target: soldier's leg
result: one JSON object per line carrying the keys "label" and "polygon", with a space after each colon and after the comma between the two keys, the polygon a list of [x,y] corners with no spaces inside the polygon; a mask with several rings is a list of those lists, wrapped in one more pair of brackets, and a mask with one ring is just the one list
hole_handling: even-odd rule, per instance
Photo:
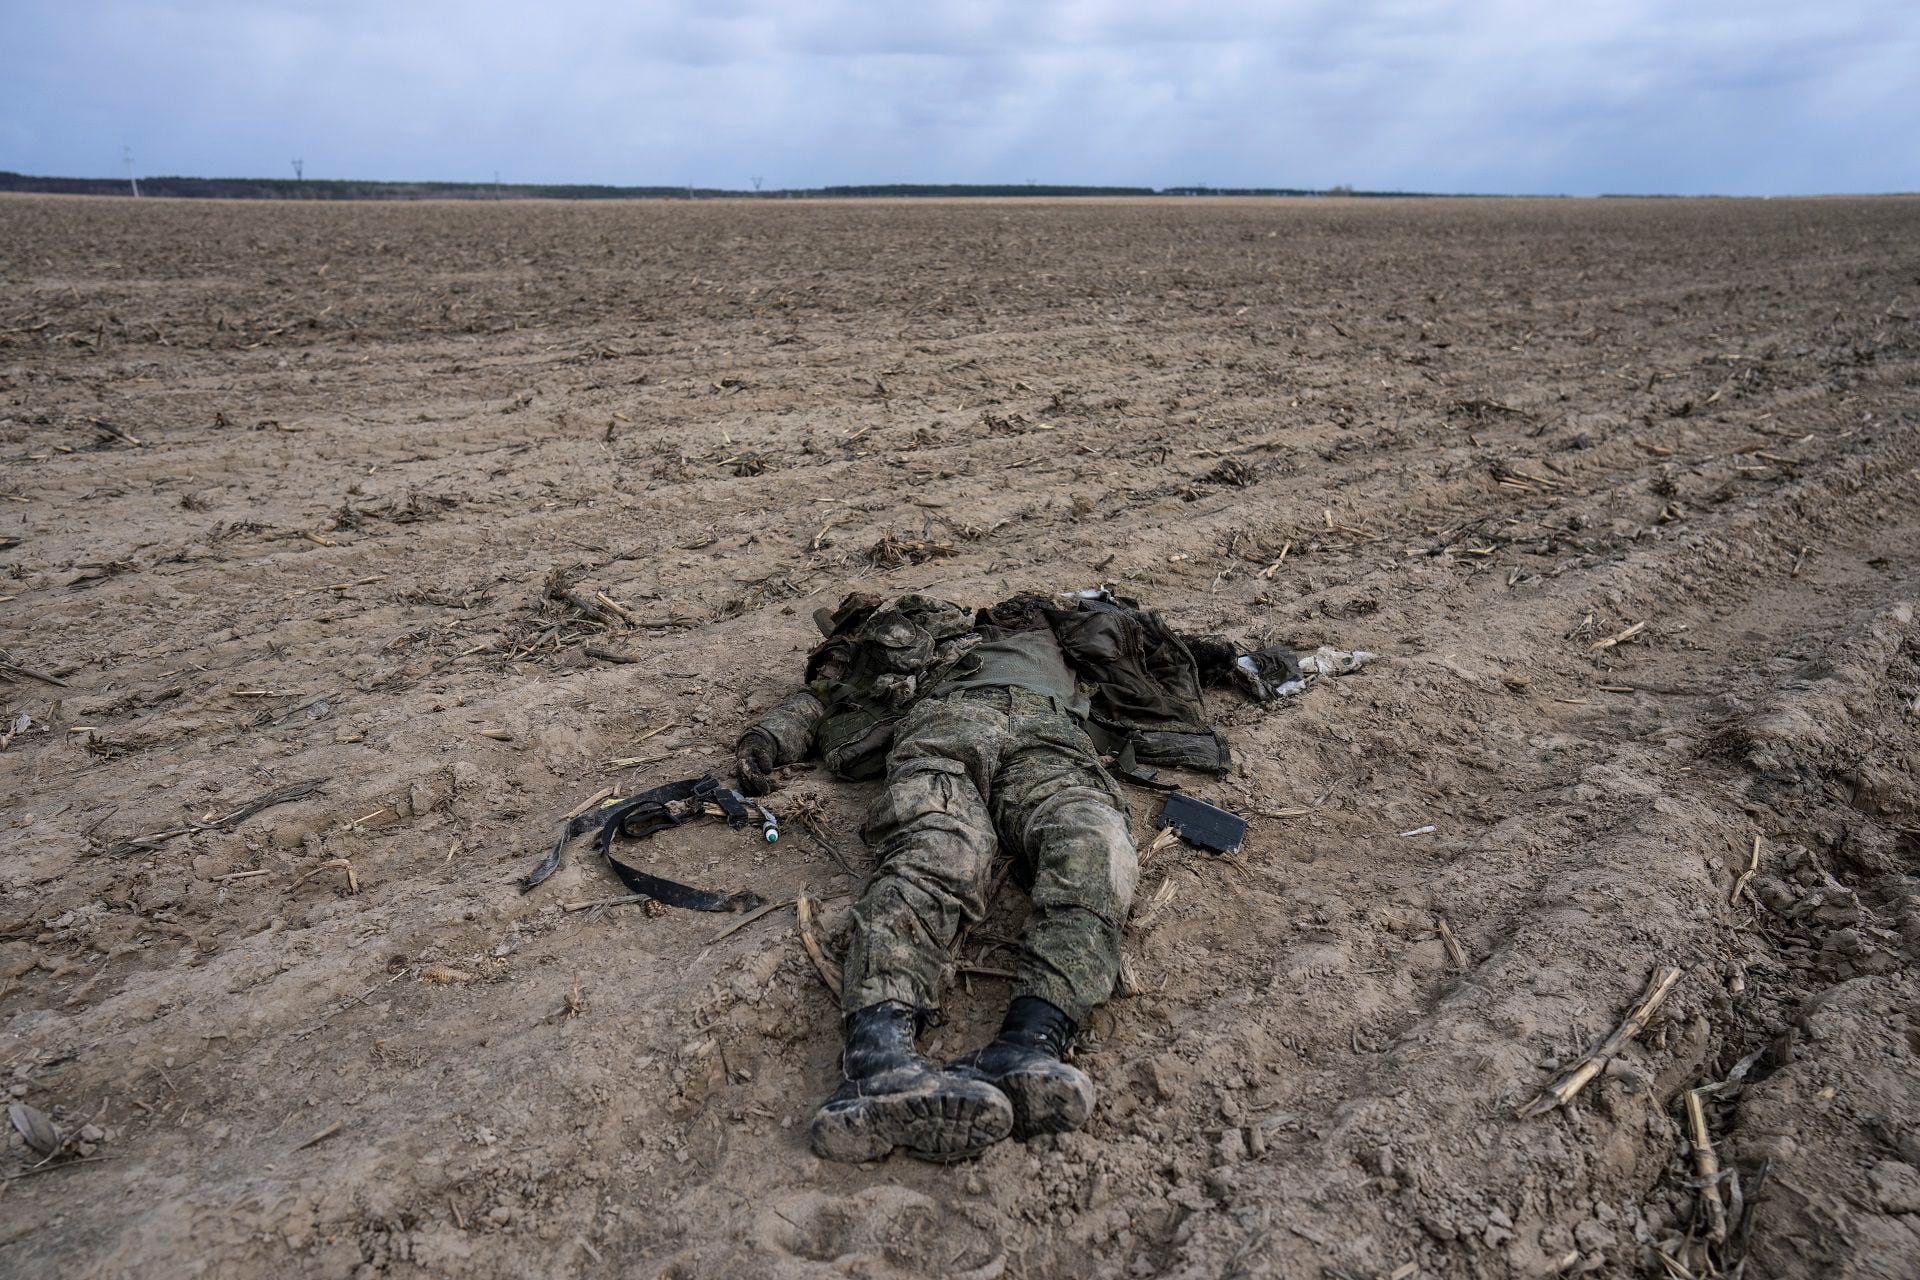
{"label": "soldier's leg", "polygon": [[853,913],[842,1006],[850,1013],[882,1000],[895,1000],[927,1012],[939,1006],[942,975],[950,961],[948,949],[963,922],[978,922],[986,912],[991,868],[998,844],[986,797],[1008,721],[1002,699],[958,697],[923,702],[902,722],[889,758],[887,783],[872,803],[863,833],[876,865]]}
{"label": "soldier's leg", "polygon": [[814,1151],[826,1158],[856,1162],[880,1158],[899,1145],[927,1159],[953,1159],[974,1154],[1007,1135],[1013,1123],[1006,1096],[987,1083],[934,1067],[913,1046],[922,1019],[937,1006],[950,943],[962,921],[983,916],[988,876],[997,843],[982,788],[1005,732],[1005,715],[987,703],[952,700],[922,703],[903,723],[889,759],[888,781],[873,803],[865,831],[877,865],[856,907],[842,993],[847,1018],[841,1085],[815,1115],[810,1134]]}
{"label": "soldier's leg", "polygon": [[1002,836],[1019,852],[1032,875],[1031,910],[1021,936],[1015,995],[1040,998],[1060,1009],[1076,1026],[1111,995],[1119,975],[1121,938],[1138,876],[1138,860],[1121,792],[1102,767],[1093,744],[1069,717],[1039,714],[1017,719],[996,782],[995,810]]}
{"label": "soldier's leg", "polygon": [[1087,1013],[1111,994],[1119,973],[1121,936],[1137,877],[1137,857],[1119,790],[1101,767],[1092,744],[1073,721],[1050,712],[1017,717],[995,781],[994,806],[1002,838],[1019,850],[1032,876],[1031,909],[1021,939],[1014,997],[995,1041],[952,1065],[1002,1089],[1013,1103],[1017,1136],[1074,1129],[1086,1121],[1094,1100],[1093,1083],[1083,1072],[1059,1060]]}

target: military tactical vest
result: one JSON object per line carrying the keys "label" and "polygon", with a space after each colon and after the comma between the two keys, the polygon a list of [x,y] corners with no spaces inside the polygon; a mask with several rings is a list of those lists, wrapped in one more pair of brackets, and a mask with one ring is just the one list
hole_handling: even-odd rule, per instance
{"label": "military tactical vest", "polygon": [[[1090,699],[1089,734],[1101,750],[1119,755],[1121,768],[1169,766],[1224,773],[1232,757],[1225,739],[1206,718],[1202,696],[1203,672],[1187,642],[1152,611],[1127,598],[1092,592],[1046,599],[1024,598],[1041,611]],[[832,612],[821,610],[814,619],[827,638],[809,656],[806,686],[825,709],[814,740],[827,768],[842,778],[861,779],[882,776],[895,727],[916,701],[936,687],[980,640],[972,610],[925,596],[907,595],[884,603],[876,596],[856,593]]]}
{"label": "military tactical vest", "polygon": [[875,596],[853,595],[830,615],[823,610],[815,619],[827,637],[810,655],[806,673],[809,688],[825,709],[816,731],[816,744],[828,769],[842,778],[861,779],[881,776],[895,727],[915,702],[949,673],[962,656],[979,643],[970,609],[921,595],[905,595],[883,604]]}

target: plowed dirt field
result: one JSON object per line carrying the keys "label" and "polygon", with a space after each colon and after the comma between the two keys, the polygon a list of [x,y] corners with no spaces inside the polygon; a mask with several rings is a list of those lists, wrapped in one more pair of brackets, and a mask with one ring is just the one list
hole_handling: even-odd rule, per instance
{"label": "plowed dirt field", "polygon": [[[0,1163],[0,1273],[19,1276],[1620,1276],[1913,1277],[1920,1255],[1920,201],[1257,201],[304,205],[5,198],[0,219],[0,1081],[55,1128],[51,1160],[14,1129]],[[1254,823],[1237,859],[1175,845],[1147,859],[1128,940],[1128,990],[1093,1017],[1078,1054],[1103,1091],[1088,1129],[951,1166],[825,1166],[805,1149],[806,1118],[836,1080],[837,1016],[782,907],[756,919],[589,903],[622,891],[588,849],[535,892],[515,883],[588,800],[723,766],[740,725],[797,681],[815,609],[856,588],[968,600],[1106,583],[1158,605],[1181,629],[1377,651],[1377,663],[1270,709],[1218,696],[1236,768],[1188,787]],[[776,803],[819,802],[824,842],[691,825],[644,847],[652,870],[709,887],[818,898],[830,948],[859,881],[864,788],[797,773]],[[1012,887],[963,950],[938,1052],[957,1052],[995,1023],[1022,899]],[[1515,1112],[1608,1035],[1663,966],[1680,975],[1644,1029],[1566,1106],[1527,1120]],[[1698,1101],[1721,1173],[1702,1178],[1686,1094],[1725,1081]],[[1149,838],[1158,796],[1133,790],[1135,830]]]}

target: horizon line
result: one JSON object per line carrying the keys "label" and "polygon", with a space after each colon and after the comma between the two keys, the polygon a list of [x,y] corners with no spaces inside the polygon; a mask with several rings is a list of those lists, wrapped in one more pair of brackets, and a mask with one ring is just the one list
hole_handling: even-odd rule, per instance
{"label": "horizon line", "polygon": [[[999,182],[850,182],[801,187],[741,188],[666,183],[548,182],[510,182],[445,179],[297,178],[163,174],[94,177],[27,174],[0,168],[0,193],[89,195],[179,199],[218,198],[357,200],[382,198],[431,199],[435,192],[456,193],[465,198],[563,199],[578,200],[686,199],[977,198],[1120,198],[1234,196],[1280,198],[1565,199],[1774,199],[1869,198],[1920,194],[1912,191],[1848,192],[1843,191],[1750,195],[1698,192],[1625,191],[1592,193],[1427,191],[1398,188],[1357,188],[1345,183],[1328,187],[1185,184],[1158,186],[1113,183]],[[250,192],[194,188],[247,187]],[[151,190],[128,191],[136,181]]]}

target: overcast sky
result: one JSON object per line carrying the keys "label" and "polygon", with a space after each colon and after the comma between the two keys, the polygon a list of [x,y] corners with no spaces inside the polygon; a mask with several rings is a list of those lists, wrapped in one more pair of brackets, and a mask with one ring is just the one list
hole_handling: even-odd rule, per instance
{"label": "overcast sky", "polygon": [[1440,191],[1797,193],[1920,189],[1920,5],[1913,0],[1411,0],[1371,4],[1361,0],[969,0],[543,0],[0,0],[0,170],[87,176],[120,174],[123,144],[145,174],[291,177],[290,158],[304,157],[308,177],[591,182],[747,187],[756,174],[770,187],[883,182],[974,182],[1395,188]]}

